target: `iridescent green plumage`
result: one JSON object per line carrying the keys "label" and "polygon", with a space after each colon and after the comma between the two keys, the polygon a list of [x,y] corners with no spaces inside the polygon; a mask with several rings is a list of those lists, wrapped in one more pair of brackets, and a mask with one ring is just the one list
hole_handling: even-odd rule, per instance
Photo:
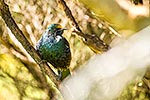
{"label": "iridescent green plumage", "polygon": [[63,32],[66,29],[62,29],[60,25],[58,24],[53,24],[48,27],[48,28],[42,36],[38,42],[36,46],[37,51],[38,51],[42,58],[42,59],[47,61],[51,64],[56,68],[60,70],[67,69],[69,67],[71,59],[71,55],[70,48],[68,41],[62,36]]}

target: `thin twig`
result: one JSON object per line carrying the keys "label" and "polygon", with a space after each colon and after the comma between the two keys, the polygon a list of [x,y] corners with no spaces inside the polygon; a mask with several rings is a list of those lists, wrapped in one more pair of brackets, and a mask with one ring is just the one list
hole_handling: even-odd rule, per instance
{"label": "thin twig", "polygon": [[73,16],[71,11],[67,5],[64,0],[58,0],[58,3],[61,4],[64,10],[66,15],[70,20],[71,21],[73,26],[74,26],[76,31],[79,31],[79,33],[77,33],[78,35],[83,36],[84,34],[77,23],[74,17]]}
{"label": "thin twig", "polygon": [[[14,35],[22,45],[25,49],[35,61],[40,67],[43,73],[45,73],[49,76],[52,81],[53,82],[54,82],[56,86],[58,85],[58,81],[57,81],[54,73],[50,67],[49,67],[47,63],[43,62],[42,61],[42,60],[34,48],[29,42],[24,35],[22,31],[21,31],[12,17],[10,12],[9,9],[8,5],[5,2],[4,4],[4,0],[0,0],[0,15],[3,19],[7,25],[8,27]],[[51,93],[50,98],[57,97],[56,94],[57,96],[56,90],[51,86],[50,85]]]}
{"label": "thin twig", "polygon": [[90,35],[83,33],[83,31],[81,29],[73,16],[71,11],[64,0],[57,0],[59,4],[63,7],[63,10],[73,26],[74,26],[75,31],[74,31],[77,35],[81,37],[84,43],[92,49],[90,50],[92,50],[96,53],[98,53],[106,51],[109,49],[109,46],[101,40],[100,39],[98,36],[94,35]]}

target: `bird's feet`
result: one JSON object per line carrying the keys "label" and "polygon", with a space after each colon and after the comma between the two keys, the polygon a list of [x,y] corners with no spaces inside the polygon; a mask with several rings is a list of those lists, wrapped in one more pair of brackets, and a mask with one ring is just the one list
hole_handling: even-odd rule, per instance
{"label": "bird's feet", "polygon": [[57,80],[61,80],[62,78],[62,71],[58,69],[58,71]]}
{"label": "bird's feet", "polygon": [[69,74],[70,76],[70,70],[68,69],[63,69],[65,70],[58,69],[58,72],[57,79],[60,81],[64,80]]}

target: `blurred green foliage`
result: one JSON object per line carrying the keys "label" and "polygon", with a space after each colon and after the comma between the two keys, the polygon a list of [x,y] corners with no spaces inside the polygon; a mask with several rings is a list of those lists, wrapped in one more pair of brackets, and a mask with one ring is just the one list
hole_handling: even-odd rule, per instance
{"label": "blurred green foliage", "polygon": [[[46,98],[47,96],[45,92],[39,87],[37,82],[33,77],[32,75],[21,62],[20,60],[16,58],[12,55],[8,53],[4,53],[6,54],[0,54],[0,89],[0,100],[10,100],[10,97],[13,100],[22,100],[20,99],[27,100],[32,100],[37,99],[35,100],[42,99]],[[24,99],[27,98],[29,99]]]}

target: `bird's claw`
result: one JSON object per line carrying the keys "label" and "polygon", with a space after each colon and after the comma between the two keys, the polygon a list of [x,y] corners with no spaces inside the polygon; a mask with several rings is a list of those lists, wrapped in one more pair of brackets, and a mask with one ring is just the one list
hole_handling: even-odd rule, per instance
{"label": "bird's claw", "polygon": [[62,71],[60,70],[58,70],[57,80],[61,80],[62,76]]}

